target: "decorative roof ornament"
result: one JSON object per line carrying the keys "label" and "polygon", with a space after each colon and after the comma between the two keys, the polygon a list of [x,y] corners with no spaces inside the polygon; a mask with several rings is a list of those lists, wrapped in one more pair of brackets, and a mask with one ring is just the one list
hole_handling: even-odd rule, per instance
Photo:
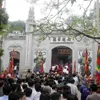
{"label": "decorative roof ornament", "polygon": [[40,0],[27,0],[27,2],[34,3],[35,3]]}
{"label": "decorative roof ornament", "polygon": [[34,12],[34,7],[32,7],[34,6],[30,7],[28,18],[28,20],[26,21],[33,23],[35,23],[35,19]]}

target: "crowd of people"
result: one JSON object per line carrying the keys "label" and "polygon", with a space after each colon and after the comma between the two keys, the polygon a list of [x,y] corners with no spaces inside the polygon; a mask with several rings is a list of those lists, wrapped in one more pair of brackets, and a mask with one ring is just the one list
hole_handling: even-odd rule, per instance
{"label": "crowd of people", "polygon": [[5,78],[0,78],[0,100],[100,100],[100,88],[98,83],[98,85],[96,84],[95,83],[93,79],[89,80],[84,79],[86,78],[80,77],[77,73],[71,74],[61,74],[56,72],[44,73],[33,73],[28,71],[26,75],[26,78],[12,78],[8,76]]}

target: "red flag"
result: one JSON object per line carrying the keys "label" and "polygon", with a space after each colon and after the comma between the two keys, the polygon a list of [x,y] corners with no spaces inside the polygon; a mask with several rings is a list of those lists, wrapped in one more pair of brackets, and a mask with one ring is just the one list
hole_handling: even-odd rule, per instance
{"label": "red flag", "polygon": [[87,78],[89,76],[89,72],[88,63],[88,50],[86,48],[85,57],[85,64],[84,68],[85,66],[85,72]]}
{"label": "red flag", "polygon": [[14,65],[14,56],[15,52],[14,49],[11,53],[11,57],[9,67],[9,73],[13,73]]}
{"label": "red flag", "polygon": [[13,71],[13,58],[11,58],[9,66],[9,73],[12,73]]}

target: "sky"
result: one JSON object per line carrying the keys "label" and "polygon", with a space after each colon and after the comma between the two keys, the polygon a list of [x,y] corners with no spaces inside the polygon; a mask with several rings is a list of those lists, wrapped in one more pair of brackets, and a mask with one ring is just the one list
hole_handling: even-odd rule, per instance
{"label": "sky", "polygon": [[9,20],[11,21],[20,20],[26,20],[28,16],[28,13],[30,5],[24,0],[6,0],[6,10],[9,16]]}
{"label": "sky", "polygon": [[[28,13],[30,6],[33,6],[26,1],[28,0],[6,0],[6,10],[9,16],[9,21],[13,21],[20,20],[26,21],[28,17]],[[46,1],[45,0],[39,0],[38,1],[35,5],[34,3],[35,15],[35,19],[37,20],[44,17],[45,12],[43,12],[44,2],[42,1]],[[82,14],[82,12],[79,8],[78,4],[80,4],[85,7],[86,7],[88,3],[87,4],[87,0],[84,4],[83,1],[84,0],[76,0],[80,2],[74,4],[74,6],[68,5],[72,13],[73,12],[75,14]],[[52,10],[51,14],[53,13],[57,13],[53,11]],[[47,1],[50,2],[50,0],[46,0]],[[50,10],[46,11],[49,12],[49,11]]]}

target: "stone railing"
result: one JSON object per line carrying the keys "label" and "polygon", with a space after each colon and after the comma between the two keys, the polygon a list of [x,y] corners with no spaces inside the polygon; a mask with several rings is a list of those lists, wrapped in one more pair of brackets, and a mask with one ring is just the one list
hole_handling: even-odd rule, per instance
{"label": "stone railing", "polygon": [[5,37],[6,39],[17,40],[23,40],[27,37],[25,35],[21,34],[19,35],[8,35]]}

